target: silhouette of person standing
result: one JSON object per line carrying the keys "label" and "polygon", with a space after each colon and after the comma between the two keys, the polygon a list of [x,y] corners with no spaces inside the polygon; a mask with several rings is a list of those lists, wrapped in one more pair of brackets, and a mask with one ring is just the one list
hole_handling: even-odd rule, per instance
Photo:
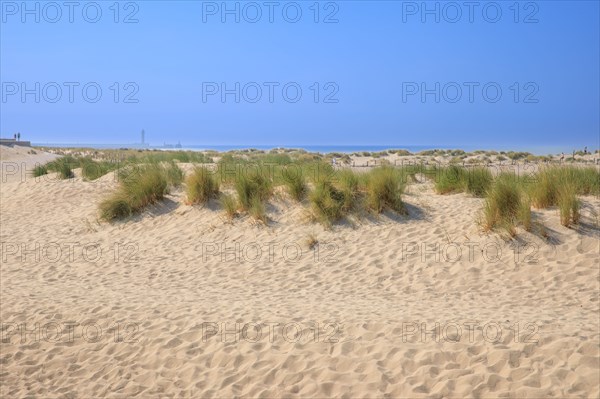
{"label": "silhouette of person standing", "polygon": [[20,141],[20,137],[21,137],[20,133],[21,132],[17,133],[17,140]]}

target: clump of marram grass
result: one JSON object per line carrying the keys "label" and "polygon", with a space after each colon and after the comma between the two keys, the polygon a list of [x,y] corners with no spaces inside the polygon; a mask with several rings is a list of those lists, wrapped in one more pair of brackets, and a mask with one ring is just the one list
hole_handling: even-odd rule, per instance
{"label": "clump of marram grass", "polygon": [[271,197],[273,189],[272,186],[272,182],[260,172],[250,174],[242,173],[236,176],[235,187],[238,197],[239,205],[242,210],[247,211],[251,208],[254,198],[258,198],[261,201],[266,201]]}
{"label": "clump of marram grass", "polygon": [[172,160],[163,165],[168,185],[172,187],[179,187],[182,183],[184,181],[185,175],[182,169]]}
{"label": "clump of marram grass", "polygon": [[348,169],[338,171],[329,179],[325,179],[316,182],[315,187],[310,196],[311,205],[313,216],[316,220],[327,227],[351,213],[359,213],[365,209],[378,214],[388,209],[405,214],[406,210],[401,198],[406,184],[404,171],[387,166],[382,166],[374,169],[367,173],[359,175]]}
{"label": "clump of marram grass", "polygon": [[438,168],[435,183],[435,189],[437,193],[442,194],[465,192],[477,197],[483,197],[493,181],[493,177],[488,168],[482,167],[477,167],[470,169],[466,169],[456,165],[452,165],[445,168]]}
{"label": "clump of marram grass", "polygon": [[488,191],[486,195],[483,211],[483,227],[487,230],[491,230],[497,227],[503,227],[513,236],[517,234],[515,228],[519,223],[527,230],[531,230],[531,210],[529,200],[520,185],[519,180],[516,176],[510,175],[500,175]]}
{"label": "clump of marram grass", "polygon": [[268,220],[267,218],[265,205],[263,200],[257,196],[252,196],[250,202],[250,206],[248,210],[249,215],[256,220],[266,224]]}
{"label": "clump of marram grass", "polygon": [[435,189],[438,194],[446,194],[460,192],[464,191],[465,173],[464,169],[455,165],[451,165],[445,168],[438,168],[435,180]]}
{"label": "clump of marram grass", "polygon": [[297,173],[293,175],[288,175],[284,176],[284,182],[288,192],[291,197],[296,201],[301,202],[305,197],[308,191],[308,187],[303,173]]}
{"label": "clump of marram grass", "polygon": [[493,178],[492,174],[488,168],[482,167],[478,167],[471,169],[466,173],[465,182],[465,191],[476,197],[483,197],[492,184]]}
{"label": "clump of marram grass", "polygon": [[39,177],[47,174],[48,173],[48,169],[46,165],[36,165],[32,171],[33,177]]}
{"label": "clump of marram grass", "polygon": [[524,230],[528,231],[532,231],[532,220],[531,205],[531,201],[527,195],[522,192],[521,195],[521,199],[518,210],[517,215],[517,219],[521,224]]}
{"label": "clump of marram grass", "polygon": [[168,182],[164,168],[157,164],[152,164],[148,165],[139,165],[136,169],[135,173],[120,173],[120,185],[116,192],[100,204],[100,215],[102,219],[110,221],[127,217],[142,210],[147,206],[155,203],[161,200],[168,191]]}
{"label": "clump of marram grass", "polygon": [[340,219],[344,216],[344,194],[334,186],[332,182],[328,180],[323,180],[316,183],[316,185],[310,196],[310,200],[314,218],[324,225],[329,226]]}
{"label": "clump of marram grass", "polygon": [[337,172],[337,184],[342,197],[342,212],[346,213],[356,208],[359,195],[359,178],[356,173],[349,169],[345,169]]}
{"label": "clump of marram grass", "polygon": [[368,173],[366,186],[367,194],[367,205],[369,209],[376,213],[381,213],[386,209],[390,209],[399,213],[407,213],[401,198],[405,187],[404,180],[401,174],[398,170],[388,167],[381,167],[373,170]]}
{"label": "clump of marram grass", "polygon": [[536,179],[529,188],[530,195],[532,199],[533,206],[539,209],[556,205],[558,198],[558,183],[555,179],[555,177],[545,171],[541,171],[536,175]]}
{"label": "clump of marram grass", "polygon": [[117,163],[105,161],[96,161],[90,158],[81,158],[80,163],[82,176],[84,180],[91,181],[95,180],[105,175],[118,167]]}
{"label": "clump of marram grass", "polygon": [[530,185],[529,190],[532,200],[533,205],[537,208],[547,208],[552,206],[559,205],[559,196],[566,186],[575,195],[583,195],[600,194],[600,171],[594,168],[582,168],[570,166],[563,166],[561,167],[551,167],[543,169],[539,171],[534,182]]}
{"label": "clump of marram grass", "polygon": [[238,203],[234,196],[227,194],[223,193],[220,199],[220,203],[224,210],[226,215],[229,220],[233,220],[237,215],[238,207]]}
{"label": "clump of marram grass", "polygon": [[564,185],[558,190],[557,199],[560,215],[560,220],[562,225],[569,227],[574,224],[578,224],[580,217],[580,203],[576,196],[574,187],[570,185]]}
{"label": "clump of marram grass", "polygon": [[60,180],[61,179],[70,179],[74,177],[74,174],[72,170],[72,166],[75,162],[74,158],[67,156],[68,157],[59,158],[47,164],[47,169],[56,172]]}
{"label": "clump of marram grass", "polygon": [[187,201],[191,204],[205,204],[212,198],[217,198],[219,191],[219,182],[207,168],[198,166],[186,180]]}

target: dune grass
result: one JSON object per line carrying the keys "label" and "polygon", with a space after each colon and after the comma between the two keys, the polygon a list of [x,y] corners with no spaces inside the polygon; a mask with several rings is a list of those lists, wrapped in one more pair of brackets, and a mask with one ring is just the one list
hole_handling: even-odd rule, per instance
{"label": "dune grass", "polygon": [[273,188],[272,182],[263,173],[257,172],[251,172],[249,173],[241,173],[237,175],[234,186],[237,194],[240,208],[244,211],[248,211],[253,205],[254,197],[261,201],[266,201],[271,197]]}
{"label": "dune grass", "polygon": [[33,177],[39,177],[47,174],[48,172],[48,167],[45,165],[36,165],[33,170],[32,173]]}
{"label": "dune grass", "polygon": [[301,173],[294,174],[288,174],[284,177],[285,185],[287,189],[288,194],[296,201],[301,202],[306,196],[308,189],[305,176]]}
{"label": "dune grass", "polygon": [[58,178],[62,180],[65,179],[70,179],[74,177],[74,174],[72,170],[73,165],[77,165],[78,163],[74,158],[70,156],[59,158],[47,164],[48,171],[49,170],[57,173]]}
{"label": "dune grass", "polygon": [[89,181],[93,181],[118,168],[118,164],[114,162],[104,161],[96,161],[88,157],[84,157],[79,160],[79,164],[82,170],[82,175],[83,179]]}
{"label": "dune grass", "polygon": [[203,167],[197,167],[186,180],[186,190],[188,203],[193,204],[205,204],[212,198],[217,198],[219,191],[219,182],[209,170]]}
{"label": "dune grass", "polygon": [[238,207],[238,202],[234,196],[227,194],[223,193],[220,199],[220,203],[223,208],[228,219],[230,220],[234,219],[237,215]]}
{"label": "dune grass", "polygon": [[164,169],[165,176],[167,180],[168,185],[173,188],[181,186],[185,178],[185,175],[183,171],[177,164],[177,163],[172,160],[161,164]]}
{"label": "dune grass", "polygon": [[351,213],[360,214],[365,211],[377,214],[389,209],[399,213],[405,214],[406,210],[401,198],[406,184],[406,176],[401,170],[386,166],[381,166],[361,175],[349,169],[339,170],[329,179],[325,179],[316,182],[315,186],[310,195],[310,200],[313,216],[316,220],[325,226],[329,226]]}
{"label": "dune grass", "polygon": [[487,191],[490,187],[492,183],[493,179],[492,174],[488,168],[482,167],[476,167],[468,170],[466,175],[465,186],[465,191],[472,195],[476,197],[484,197]]}
{"label": "dune grass", "polygon": [[359,178],[357,174],[351,170],[347,169],[339,171],[336,175],[337,185],[342,197],[341,210],[344,214],[356,209],[359,205],[358,202],[360,193],[359,182]]}
{"label": "dune grass", "polygon": [[511,174],[503,174],[498,177],[487,192],[483,210],[483,225],[486,230],[491,230],[497,227],[501,227],[507,230],[512,236],[516,235],[515,227],[520,224],[527,230],[531,230],[531,210],[530,201],[523,188],[518,177]]}
{"label": "dune grass", "polygon": [[323,225],[328,226],[341,219],[344,215],[344,203],[345,201],[344,194],[334,186],[332,182],[328,180],[324,180],[317,183],[310,195],[310,200],[314,218]]}
{"label": "dune grass", "polygon": [[455,165],[451,165],[447,167],[438,169],[434,184],[436,192],[439,194],[449,194],[464,191],[465,169]]}
{"label": "dune grass", "polygon": [[532,202],[535,207],[541,209],[559,205],[560,196],[562,191],[563,203],[565,200],[564,189],[567,188],[575,195],[600,195],[600,172],[595,168],[581,168],[570,166],[545,168],[539,171],[535,179],[528,187]]}
{"label": "dune grass", "polygon": [[250,200],[250,205],[248,211],[248,213],[252,218],[265,224],[268,222],[265,205],[264,201],[258,196],[252,196]]}
{"label": "dune grass", "polygon": [[547,208],[556,205],[558,200],[558,189],[560,182],[555,179],[551,174],[543,171],[537,174],[534,182],[531,183],[529,187],[529,191],[532,201],[533,206],[539,209]]}
{"label": "dune grass", "polygon": [[575,193],[576,191],[572,184],[565,184],[558,189],[557,200],[560,213],[560,220],[562,225],[569,227],[575,224],[578,224],[580,217],[580,202],[577,198]]}
{"label": "dune grass", "polygon": [[163,166],[156,164],[150,164],[146,165],[140,165],[137,169],[135,174],[121,174],[120,185],[116,192],[100,204],[99,208],[101,218],[108,221],[128,217],[135,213],[139,212],[147,206],[155,203],[161,200],[168,191],[168,183],[167,174]]}
{"label": "dune grass", "polygon": [[406,210],[401,198],[405,188],[405,181],[400,170],[389,167],[379,167],[369,172],[366,176],[367,208],[376,213],[382,213],[385,209],[390,209],[399,213],[405,214]]}
{"label": "dune grass", "polygon": [[468,169],[455,165],[451,165],[447,167],[437,169],[435,181],[435,189],[438,194],[448,194],[453,193],[466,192],[476,197],[484,197],[494,178],[488,168],[482,167],[477,167]]}

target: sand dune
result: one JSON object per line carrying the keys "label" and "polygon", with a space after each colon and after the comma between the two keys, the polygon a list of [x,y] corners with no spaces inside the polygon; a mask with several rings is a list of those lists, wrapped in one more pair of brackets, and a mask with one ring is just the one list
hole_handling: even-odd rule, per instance
{"label": "sand dune", "polygon": [[[182,192],[173,192],[165,201],[129,221],[110,224],[97,221],[97,203],[117,186],[112,173],[94,182],[84,182],[76,172],[76,179],[32,178],[3,180],[0,198],[2,255],[1,276],[1,396],[6,397],[327,397],[460,398],[464,397],[595,398],[600,396],[599,248],[598,198],[585,197],[582,223],[576,230],[562,227],[556,209],[533,212],[548,228],[550,240],[521,231],[518,240],[507,241],[497,234],[482,234],[475,223],[482,201],[463,194],[438,196],[427,181],[412,184],[406,197],[410,215],[351,220],[328,230],[306,220],[305,209],[281,196],[269,203],[269,226],[261,226],[244,217],[228,223],[216,203],[203,208],[184,205]],[[306,241],[312,235],[319,241],[311,250]],[[15,154],[8,161],[23,160]]]}

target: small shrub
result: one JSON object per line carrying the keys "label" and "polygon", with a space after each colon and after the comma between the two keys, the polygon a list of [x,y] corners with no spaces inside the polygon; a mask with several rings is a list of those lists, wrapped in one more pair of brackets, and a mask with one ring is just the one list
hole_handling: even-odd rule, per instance
{"label": "small shrub", "polygon": [[219,192],[219,184],[217,179],[211,174],[209,170],[203,167],[197,167],[187,179],[186,181],[187,201],[191,204],[205,204],[212,198],[217,197]]}

